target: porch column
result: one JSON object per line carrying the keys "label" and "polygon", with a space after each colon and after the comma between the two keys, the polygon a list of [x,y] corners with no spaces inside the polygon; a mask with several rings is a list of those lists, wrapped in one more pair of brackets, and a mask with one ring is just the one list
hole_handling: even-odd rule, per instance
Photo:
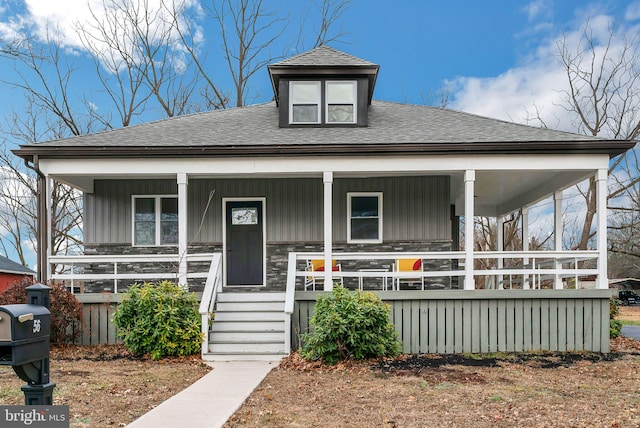
{"label": "porch column", "polygon": [[37,234],[37,278],[38,282],[46,284],[50,276],[51,267],[49,263],[50,257],[51,247],[50,243],[51,239],[51,206],[52,202],[51,193],[50,179],[42,174],[38,174],[37,183],[37,217],[38,221]]}
{"label": "porch column", "polygon": [[598,221],[597,226],[597,239],[598,261],[598,278],[596,288],[601,289],[609,289],[608,276],[607,241],[607,196],[608,192],[607,185],[607,177],[608,173],[607,169],[599,169],[596,174],[597,186],[596,212]]}
{"label": "porch column", "polygon": [[188,244],[187,233],[187,194],[188,178],[186,173],[177,173],[178,197],[178,256],[179,260],[178,273],[178,282],[181,286],[188,287],[187,272],[188,272],[187,261]]}
{"label": "porch column", "polygon": [[325,268],[324,273],[324,291],[332,291],[333,287],[332,270],[332,194],[333,172],[329,171],[323,173],[324,197],[324,264]]}
{"label": "porch column", "polygon": [[474,192],[475,170],[466,170],[464,178],[465,182],[465,261],[465,269],[464,290],[475,290],[474,271]]}
{"label": "porch column", "polygon": [[[501,215],[497,217],[497,251],[501,253],[504,252],[504,232],[505,216]],[[495,279],[495,284],[494,288],[499,289],[504,289],[504,276],[500,273]],[[504,259],[501,257],[497,257],[497,268],[500,272],[504,267]]]}
{"label": "porch column", "polygon": [[[522,251],[525,252],[529,251],[529,206],[521,207],[522,227]],[[524,275],[523,282],[523,289],[530,289],[530,275]],[[526,268],[530,262],[529,257],[523,257],[523,264]]]}
{"label": "porch column", "polygon": [[[556,191],[554,194],[554,251],[563,251],[563,227],[562,214],[563,191]],[[561,275],[555,274],[554,289],[562,289],[563,287]],[[562,265],[556,259],[555,268],[557,269],[561,269]]]}

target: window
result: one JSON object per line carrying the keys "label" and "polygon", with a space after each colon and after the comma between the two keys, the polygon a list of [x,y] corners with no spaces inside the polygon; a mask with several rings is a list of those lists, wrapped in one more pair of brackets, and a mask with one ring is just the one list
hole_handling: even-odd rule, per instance
{"label": "window", "polygon": [[328,81],[324,82],[316,81],[292,81],[288,83],[290,89],[289,100],[289,124],[318,124],[322,123],[333,124],[355,124],[357,120],[357,81]]}
{"label": "window", "polygon": [[352,81],[326,81],[326,123],[356,123],[356,82]]}
{"label": "window", "polygon": [[320,118],[321,90],[320,82],[315,82],[300,81],[296,82],[290,82],[290,98],[289,123],[309,124],[320,123]]}
{"label": "window", "polygon": [[347,193],[348,219],[347,230],[349,243],[382,243],[382,193]]}
{"label": "window", "polygon": [[133,220],[133,244],[141,246],[166,245],[177,245],[178,241],[178,205],[177,198],[173,196],[133,196],[134,213]]}

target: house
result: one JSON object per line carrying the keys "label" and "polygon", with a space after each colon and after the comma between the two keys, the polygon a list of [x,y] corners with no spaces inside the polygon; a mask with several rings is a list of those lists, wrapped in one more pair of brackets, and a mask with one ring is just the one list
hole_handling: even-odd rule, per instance
{"label": "house", "polygon": [[[609,298],[606,246],[606,197],[608,160],[634,146],[632,141],[615,141],[520,125],[456,111],[373,100],[379,65],[324,46],[269,65],[275,101],[246,107],[190,115],[83,136],[22,146],[14,152],[39,170],[43,187],[58,179],[84,192],[84,256],[59,256],[48,252],[46,233],[39,244],[40,269],[49,279],[83,283],[84,290],[102,293],[79,296],[85,303],[115,301],[130,281],[171,278],[201,294],[205,358],[233,358],[281,355],[298,346],[299,334],[306,331],[317,294],[331,290],[336,280],[351,288],[375,289],[392,307],[394,322],[407,352],[460,352],[581,349],[607,352],[609,348]],[[591,176],[597,181],[597,250],[571,252],[562,248],[562,191]],[[520,250],[483,252],[474,250],[474,221],[459,221],[485,215],[501,219],[518,209],[522,211],[524,243]],[[527,245],[528,207],[552,194],[556,211],[555,251],[530,251]],[[577,290],[569,284],[586,275],[597,279],[594,290]],[[314,259],[332,269],[308,269]],[[407,259],[413,260],[407,272],[397,269]],[[490,260],[491,269],[479,267],[478,260]],[[41,209],[50,203],[42,191]],[[209,312],[215,312],[215,321],[209,326]]]}
{"label": "house", "polygon": [[36,272],[3,256],[0,256],[0,294],[7,290],[9,288],[16,282],[21,281],[26,278],[33,280],[35,278]]}

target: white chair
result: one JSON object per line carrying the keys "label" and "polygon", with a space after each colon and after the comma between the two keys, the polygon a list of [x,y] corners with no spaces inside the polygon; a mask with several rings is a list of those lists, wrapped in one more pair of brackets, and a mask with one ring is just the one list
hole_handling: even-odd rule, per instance
{"label": "white chair", "polygon": [[[306,272],[324,272],[324,259],[312,259],[306,261]],[[307,292],[310,286],[314,292],[316,288],[316,284],[324,284],[324,275],[311,275],[305,277],[305,284],[304,288]],[[332,272],[341,272],[341,265],[334,260],[332,260]],[[343,285],[343,280],[342,276],[333,276],[338,279],[341,285]]]}
{"label": "white chair", "polygon": [[[421,273],[424,271],[423,268],[422,259],[396,259],[393,265],[393,272],[403,273],[412,272]],[[424,290],[424,275],[417,275],[414,277],[398,277],[394,278],[395,286],[395,290],[400,290],[400,286],[401,282],[410,283],[408,284],[421,283],[421,290]]]}

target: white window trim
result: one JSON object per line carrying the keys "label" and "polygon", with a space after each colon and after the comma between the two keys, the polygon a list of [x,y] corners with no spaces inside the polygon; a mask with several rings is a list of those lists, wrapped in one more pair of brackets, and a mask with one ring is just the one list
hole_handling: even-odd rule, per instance
{"label": "white window trim", "polygon": [[[347,192],[347,243],[383,243],[383,192]],[[378,239],[351,239],[351,213],[352,197],[358,197],[360,196],[376,196],[378,199]]]}
{"label": "white window trim", "polygon": [[[325,113],[325,124],[353,124],[357,123],[357,106],[358,102],[357,93],[357,81],[345,80],[333,80],[329,81],[325,81],[325,103],[324,107]],[[346,122],[329,122],[329,108],[328,91],[327,87],[333,83],[342,83],[340,84],[350,83],[352,87],[353,95],[353,120]]]}
{"label": "white window trim", "polygon": [[[173,198],[178,199],[178,195],[170,194],[157,195],[132,195],[132,201],[131,210],[132,214],[131,219],[131,242],[133,247],[178,247],[179,243],[171,244],[161,244],[161,200],[164,199]],[[136,207],[135,200],[137,199],[155,199],[155,204],[154,208],[155,212],[155,244],[135,244],[135,211]]]}
{"label": "white window trim", "polygon": [[[294,81],[289,81],[289,124],[320,124],[321,122],[322,105],[321,81],[307,81],[298,80]],[[293,118],[293,105],[294,107],[293,98],[293,87],[297,84],[301,84],[308,85],[313,84],[316,86],[317,96],[317,109],[318,113],[317,117],[317,121],[313,122],[295,122]]]}

